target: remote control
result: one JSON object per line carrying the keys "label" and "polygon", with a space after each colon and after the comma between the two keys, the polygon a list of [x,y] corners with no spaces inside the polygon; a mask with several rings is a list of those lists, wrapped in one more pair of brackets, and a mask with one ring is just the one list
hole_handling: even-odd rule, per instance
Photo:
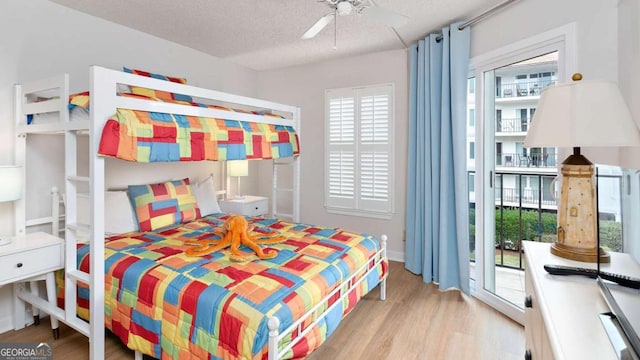
{"label": "remote control", "polygon": [[579,275],[588,277],[593,278],[597,278],[598,274],[596,269],[581,268],[575,267],[566,266],[549,264],[545,264],[544,269],[549,273],[553,275]]}
{"label": "remote control", "polygon": [[601,271],[599,272],[595,269],[582,268],[558,265],[547,264],[543,266],[547,272],[553,275],[579,275],[592,278],[596,278],[599,276],[603,279],[611,281],[623,286],[636,289],[640,289],[640,279],[618,274]]}
{"label": "remote control", "polygon": [[600,277],[606,280],[614,282],[622,286],[631,288],[636,289],[640,289],[640,279],[627,276],[613,273],[604,272],[600,271]]}

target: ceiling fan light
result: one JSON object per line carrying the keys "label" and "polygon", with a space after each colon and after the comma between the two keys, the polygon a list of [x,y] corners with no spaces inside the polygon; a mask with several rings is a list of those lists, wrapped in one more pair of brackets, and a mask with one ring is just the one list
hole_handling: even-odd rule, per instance
{"label": "ceiling fan light", "polygon": [[352,4],[348,1],[342,1],[337,4],[337,12],[339,15],[344,16],[351,14],[353,8]]}

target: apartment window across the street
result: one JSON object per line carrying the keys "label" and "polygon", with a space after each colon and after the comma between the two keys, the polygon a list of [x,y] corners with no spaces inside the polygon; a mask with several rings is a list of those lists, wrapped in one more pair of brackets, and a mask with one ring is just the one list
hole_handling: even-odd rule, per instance
{"label": "apartment window across the street", "polygon": [[375,86],[359,87],[327,90],[325,94],[325,205],[328,212],[382,218],[390,218],[393,211],[393,141],[394,88],[392,84]]}

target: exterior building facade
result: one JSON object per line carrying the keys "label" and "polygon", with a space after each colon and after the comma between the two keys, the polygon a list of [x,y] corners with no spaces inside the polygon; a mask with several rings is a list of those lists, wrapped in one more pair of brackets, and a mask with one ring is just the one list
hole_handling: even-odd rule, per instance
{"label": "exterior building facade", "polygon": [[[557,53],[552,53],[541,57],[500,68],[495,71],[494,123],[495,137],[495,178],[496,204],[504,206],[552,210],[556,210],[555,198],[552,192],[553,180],[557,176],[558,162],[556,148],[524,148],[524,141],[533,118],[538,100],[543,89],[556,83]],[[468,102],[468,167],[470,174],[470,184],[474,179],[474,162],[476,154],[475,143],[475,80],[470,78]],[[476,197],[472,189],[472,200]]]}

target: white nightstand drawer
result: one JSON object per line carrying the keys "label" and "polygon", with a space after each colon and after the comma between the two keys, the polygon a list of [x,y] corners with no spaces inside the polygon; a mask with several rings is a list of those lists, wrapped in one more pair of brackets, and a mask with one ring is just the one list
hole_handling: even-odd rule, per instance
{"label": "white nightstand drawer", "polygon": [[266,214],[268,210],[268,205],[266,199],[263,201],[257,201],[246,205],[246,209],[247,215],[252,216],[257,216]]}
{"label": "white nightstand drawer", "polygon": [[15,279],[22,279],[27,278],[31,275],[41,274],[47,270],[63,268],[63,265],[61,256],[62,252],[62,243],[26,251],[18,252],[6,255],[0,258],[0,284],[8,283]]}
{"label": "white nightstand drawer", "polygon": [[268,213],[268,197],[251,196],[247,195],[240,199],[226,199],[219,202],[222,211],[226,213],[250,216],[261,216]]}

